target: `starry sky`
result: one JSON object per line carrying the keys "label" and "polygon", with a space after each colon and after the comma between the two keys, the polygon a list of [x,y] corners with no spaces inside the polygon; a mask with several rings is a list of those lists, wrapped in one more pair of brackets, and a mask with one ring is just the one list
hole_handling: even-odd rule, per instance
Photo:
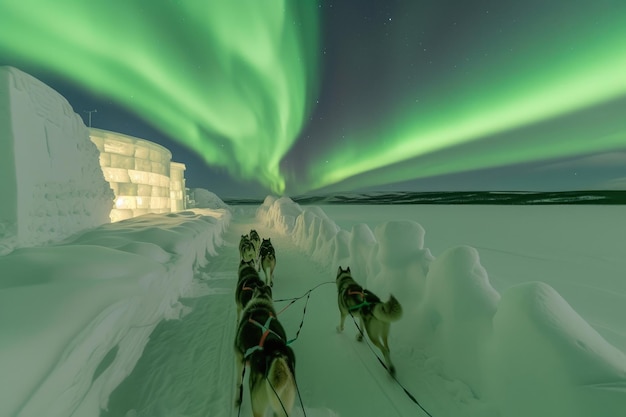
{"label": "starry sky", "polygon": [[207,188],[224,197],[261,197],[270,193],[291,194],[355,191],[425,191],[626,189],[626,3],[622,0],[471,0],[310,0],[241,0],[225,2],[214,0],[58,0],[4,0],[0,5],[0,65],[12,65],[38,78],[62,94],[87,123],[90,110],[93,126],[158,142],[172,151],[174,161],[186,163],[187,186]]}

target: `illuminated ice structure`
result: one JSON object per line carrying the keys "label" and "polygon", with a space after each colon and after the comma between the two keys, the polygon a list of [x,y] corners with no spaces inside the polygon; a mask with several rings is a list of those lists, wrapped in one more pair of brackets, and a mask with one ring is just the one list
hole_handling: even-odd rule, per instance
{"label": "illuminated ice structure", "polygon": [[105,178],[109,183],[115,195],[115,207],[111,210],[110,217],[113,222],[150,213],[166,213],[185,210],[185,181],[184,177],[185,165],[181,163],[171,162],[172,153],[164,147],[150,141],[114,132],[99,129],[91,128],[89,136],[100,152],[100,163]]}
{"label": "illuminated ice structure", "polygon": [[98,164],[98,151],[89,138],[89,133],[82,120],[73,110],[68,101],[57,92],[37,79],[13,67],[4,66],[0,68],[0,255],[7,254],[15,248],[42,245],[60,240],[84,229],[96,227],[108,222],[114,196]]}

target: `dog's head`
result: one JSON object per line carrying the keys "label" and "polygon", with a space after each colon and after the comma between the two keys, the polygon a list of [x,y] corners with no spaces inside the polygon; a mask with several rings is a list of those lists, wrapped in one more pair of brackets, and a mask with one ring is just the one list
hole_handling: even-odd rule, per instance
{"label": "dog's head", "polygon": [[252,267],[253,268],[255,267],[254,262],[254,260],[252,259],[248,261],[244,261],[243,258],[240,262],[239,267],[239,272],[248,267]]}
{"label": "dog's head", "polygon": [[351,276],[350,266],[349,268],[348,266],[345,270],[340,266],[339,265],[337,272],[337,279],[338,279],[345,274]]}
{"label": "dog's head", "polygon": [[352,279],[351,271],[350,270],[350,266],[345,269],[344,269],[340,266],[339,266],[337,271],[336,282],[337,286],[340,287],[342,282],[346,279]]}

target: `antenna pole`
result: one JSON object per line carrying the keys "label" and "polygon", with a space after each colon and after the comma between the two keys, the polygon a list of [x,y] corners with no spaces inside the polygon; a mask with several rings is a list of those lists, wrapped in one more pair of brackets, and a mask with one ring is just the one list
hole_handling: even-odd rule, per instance
{"label": "antenna pole", "polygon": [[97,111],[97,109],[93,109],[95,110],[83,111],[86,113],[88,113],[88,125],[91,129],[92,125],[92,113],[96,113]]}

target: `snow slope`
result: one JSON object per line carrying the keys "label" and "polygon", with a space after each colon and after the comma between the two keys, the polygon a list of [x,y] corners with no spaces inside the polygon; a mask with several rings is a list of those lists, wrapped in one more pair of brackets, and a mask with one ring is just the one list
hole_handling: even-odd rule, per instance
{"label": "snow slope", "polygon": [[163,215],[148,215],[88,230],[54,246],[22,248],[0,258],[0,327],[2,334],[0,341],[0,416],[94,416],[107,400],[110,393],[127,375],[140,357],[152,331],[161,320],[179,317],[185,309],[178,299],[190,290],[195,268],[205,264],[207,256],[214,255],[231,215],[228,210],[199,210]]}
{"label": "snow slope", "polygon": [[[134,372],[112,395],[105,416],[234,416],[235,380],[233,346],[235,324],[234,290],[238,260],[237,246],[240,236],[254,228],[275,244],[278,260],[274,290],[275,299],[299,297],[311,292],[279,314],[290,338],[296,335],[302,322],[302,331],[293,346],[297,356],[297,378],[306,416],[425,415],[398,382],[433,416],[621,416],[626,407],[623,353],[603,340],[550,286],[537,282],[524,283],[500,294],[491,287],[477,250],[467,246],[452,247],[436,258],[423,246],[423,228],[413,221],[387,221],[374,231],[363,225],[349,231],[341,230],[317,207],[303,208],[286,199],[268,198],[255,214],[250,207],[237,207],[221,250],[196,277],[195,297],[181,300],[194,311],[180,321],[160,323]],[[398,370],[397,381],[389,376],[367,344],[355,341],[356,327],[349,324],[344,334],[336,334],[338,318],[334,280],[337,263],[355,265],[360,262],[369,287],[385,298],[386,287],[403,300],[406,316],[392,327],[391,351]],[[245,389],[241,415],[250,415],[249,396]],[[359,254],[369,253],[369,261],[357,261]],[[293,415],[304,415],[298,403]],[[276,302],[279,311],[288,303]]]}
{"label": "snow slope", "polygon": [[[609,343],[546,282],[524,281],[498,292],[491,286],[487,269],[482,265],[480,250],[463,244],[431,253],[424,228],[415,220],[387,220],[372,229],[364,223],[354,224],[350,231],[341,228],[318,207],[300,207],[289,199],[268,197],[263,205],[146,216],[87,230],[55,246],[19,249],[0,258],[0,329],[0,367],[0,416],[125,417],[233,416],[236,380],[233,347],[235,324],[234,289],[237,277],[239,237],[254,228],[275,244],[278,261],[274,289],[275,300],[298,298],[294,303],[275,301],[289,338],[299,335],[292,345],[297,355],[296,375],[304,409],[297,401],[293,416],[426,415],[408,393],[433,417],[513,416],[623,416],[626,409],[624,353]],[[343,334],[335,332],[339,317],[336,302],[335,274],[338,265],[351,266],[356,278],[384,299],[392,292],[404,304],[404,318],[391,326],[391,354],[397,369],[397,381],[388,374],[367,342],[356,342],[357,329],[349,321]],[[371,219],[372,213],[363,208],[353,212],[353,219]],[[249,393],[245,390],[241,415],[250,415]],[[376,206],[373,216],[384,216]]]}

